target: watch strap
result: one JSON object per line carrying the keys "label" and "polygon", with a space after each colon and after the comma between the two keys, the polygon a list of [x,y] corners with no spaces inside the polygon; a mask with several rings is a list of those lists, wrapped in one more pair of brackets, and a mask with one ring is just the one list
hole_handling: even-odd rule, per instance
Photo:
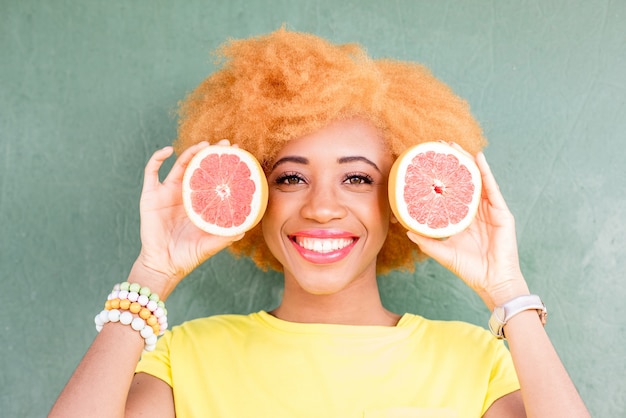
{"label": "watch strap", "polygon": [[525,295],[514,298],[502,305],[495,307],[493,312],[489,320],[489,328],[493,335],[500,339],[505,339],[504,327],[511,318],[520,313],[527,310],[536,310],[538,313],[541,321],[544,327],[547,319],[547,311],[545,305],[539,296],[535,295]]}

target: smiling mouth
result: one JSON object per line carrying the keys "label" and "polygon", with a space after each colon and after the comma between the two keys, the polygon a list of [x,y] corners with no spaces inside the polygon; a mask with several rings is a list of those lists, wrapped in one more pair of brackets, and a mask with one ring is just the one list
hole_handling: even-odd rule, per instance
{"label": "smiling mouth", "polygon": [[297,245],[307,250],[323,254],[337,251],[349,246],[355,242],[357,238],[322,238],[324,239],[316,238],[295,236],[291,238]]}

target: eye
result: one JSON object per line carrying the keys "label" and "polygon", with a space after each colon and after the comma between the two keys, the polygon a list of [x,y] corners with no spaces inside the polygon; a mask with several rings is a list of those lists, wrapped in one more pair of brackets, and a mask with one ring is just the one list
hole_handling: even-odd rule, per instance
{"label": "eye", "polygon": [[355,185],[362,184],[370,184],[374,183],[372,177],[366,174],[358,173],[351,173],[347,175],[344,181],[345,184]]}
{"label": "eye", "polygon": [[305,180],[300,174],[292,172],[288,172],[281,175],[276,178],[275,183],[279,185],[291,185],[304,184]]}

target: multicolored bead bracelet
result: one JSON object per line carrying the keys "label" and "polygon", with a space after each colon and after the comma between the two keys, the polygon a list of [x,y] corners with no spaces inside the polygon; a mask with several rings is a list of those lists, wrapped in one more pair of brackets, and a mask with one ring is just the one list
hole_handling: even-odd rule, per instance
{"label": "multicolored bead bracelet", "polygon": [[157,294],[151,292],[149,288],[143,287],[136,283],[123,282],[115,285],[108,297],[104,308],[95,318],[96,329],[99,333],[107,322],[119,322],[125,325],[129,325],[141,334],[145,341],[144,351],[150,351],[154,350],[158,336],[162,335],[168,327],[167,318],[167,310]]}

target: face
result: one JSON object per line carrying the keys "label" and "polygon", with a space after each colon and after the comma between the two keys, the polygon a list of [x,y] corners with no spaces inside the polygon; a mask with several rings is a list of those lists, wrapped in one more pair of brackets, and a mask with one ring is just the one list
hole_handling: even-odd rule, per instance
{"label": "face", "polygon": [[387,189],[388,175],[393,161],[386,151],[378,131],[368,123],[358,118],[336,122],[317,132],[288,142],[278,154],[268,175],[269,201],[262,225],[264,236],[271,251],[284,267],[286,286],[295,286],[311,294],[329,294],[338,292],[363,280],[376,280],[376,257],[386,238],[390,219]]}

